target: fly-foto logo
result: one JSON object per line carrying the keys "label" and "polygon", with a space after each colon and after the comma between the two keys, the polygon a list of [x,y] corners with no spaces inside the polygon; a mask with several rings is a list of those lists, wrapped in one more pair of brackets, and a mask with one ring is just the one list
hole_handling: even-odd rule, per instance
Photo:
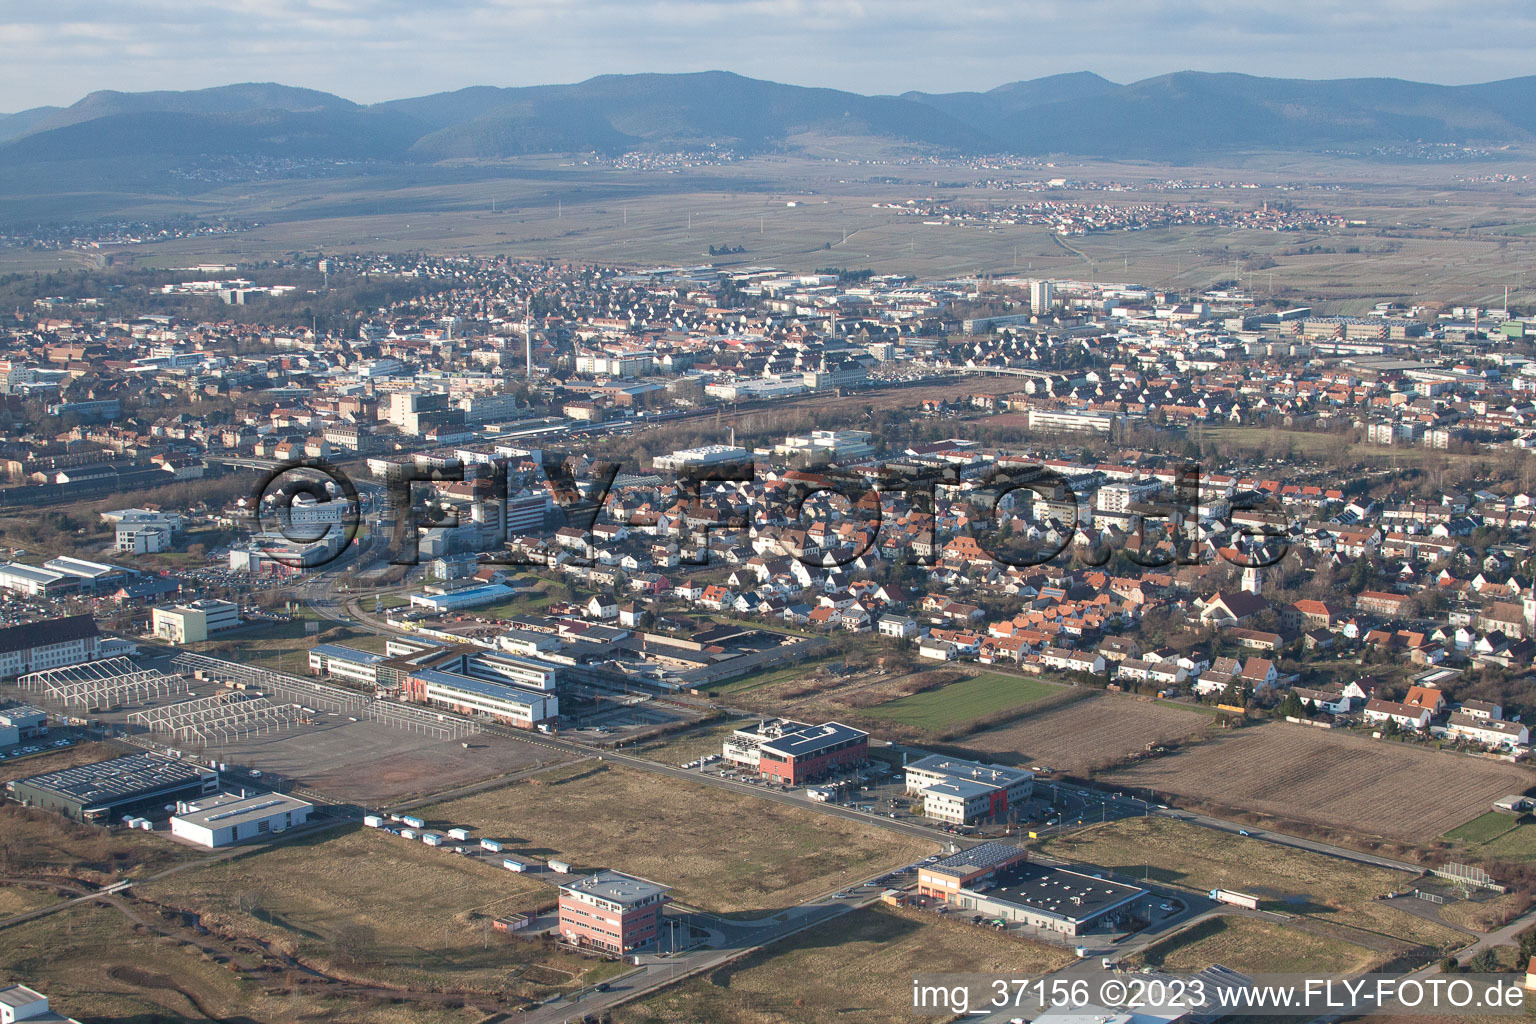
{"label": "fly-foto logo", "polygon": [[[1147,569],[1200,563],[1202,550],[1200,469],[1186,464],[1174,471],[1171,499],[1142,502],[1117,519],[1126,529],[1096,529],[1083,523],[1079,498],[1068,477],[1039,466],[994,467],[980,474],[943,470],[861,472],[835,468],[789,474],[760,486],[753,463],[682,468],[655,490],[669,492],[684,564],[707,565],[713,535],[780,526],[780,546],[791,558],[824,570],[847,566],[877,550],[887,538],[887,506],[901,507],[901,556],[907,564],[933,566],[949,551],[962,560],[986,559],[1018,569],[1050,563],[1071,549],[1078,562],[1103,566],[1121,549],[1130,561]],[[476,481],[479,493],[504,504],[522,494],[547,493],[561,527],[560,558],[591,565],[596,547],[594,539],[623,467],[614,462],[595,462],[543,453],[536,481],[523,480],[506,458],[473,464],[473,473],[458,459],[396,466],[387,477],[385,506],[392,514],[388,559],[394,565],[418,565],[422,531],[460,529],[458,513],[422,515],[417,490]],[[320,458],[294,461],[267,473],[251,499],[259,517],[276,518],[272,558],[295,568],[318,568],[347,553],[359,531],[361,511],[357,487],[340,468]],[[1278,565],[1290,552],[1287,531],[1258,517],[1234,527],[1229,545],[1216,549],[1222,558],[1245,569]],[[491,565],[538,565],[551,559],[513,546],[505,516],[489,537],[481,524],[475,544],[478,561]],[[1233,504],[1228,513],[1259,512],[1257,504]],[[652,528],[653,521],[613,521],[616,526]]]}

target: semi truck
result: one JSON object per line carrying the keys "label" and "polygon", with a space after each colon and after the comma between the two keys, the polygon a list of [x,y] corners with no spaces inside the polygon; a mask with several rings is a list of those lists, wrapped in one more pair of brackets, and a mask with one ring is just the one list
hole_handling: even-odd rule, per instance
{"label": "semi truck", "polygon": [[1235,891],[1223,889],[1213,889],[1208,893],[1211,899],[1222,903],[1257,910],[1259,905],[1259,899],[1251,895]]}

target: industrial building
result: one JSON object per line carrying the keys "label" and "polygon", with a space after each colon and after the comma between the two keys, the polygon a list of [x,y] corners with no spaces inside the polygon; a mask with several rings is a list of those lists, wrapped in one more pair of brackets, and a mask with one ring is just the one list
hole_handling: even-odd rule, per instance
{"label": "industrial building", "polygon": [[404,693],[412,701],[439,707],[464,715],[489,717],[501,723],[523,728],[531,728],[554,719],[558,716],[558,698],[552,693],[541,692],[458,673],[433,669],[421,669],[411,673],[405,680]]}
{"label": "industrial building", "polygon": [[992,886],[974,891],[964,889],[954,901],[961,910],[970,910],[1009,922],[1016,922],[1074,937],[1101,928],[1112,928],[1133,911],[1147,890],[1076,872],[1034,865],[1029,865],[1015,870]]}
{"label": "industrial building", "polygon": [[1134,912],[1146,889],[1068,870],[1028,863],[1025,850],[1003,843],[986,843],[919,868],[918,893],[943,900],[959,908],[1009,923],[1019,923],[1071,937],[1106,927],[1112,928]]}
{"label": "industrial building", "polygon": [[427,641],[392,638],[383,655],[332,644],[318,645],[309,652],[309,670],[386,693],[396,693],[408,700],[467,715],[489,717],[501,723],[529,729],[558,718],[558,666],[548,663],[467,644],[448,646]]}
{"label": "industrial building", "polygon": [[47,734],[47,713],[40,709],[26,704],[18,704],[0,709],[0,727],[12,728],[16,730],[18,740],[33,739]]}
{"label": "industrial building", "polygon": [[422,593],[410,595],[410,606],[426,609],[437,614],[494,604],[508,600],[516,596],[516,590],[501,583],[488,583],[482,585],[453,590],[438,591],[438,588],[430,588]]}
{"label": "industrial building", "polygon": [[377,665],[389,659],[387,655],[364,651],[338,644],[321,644],[310,650],[308,656],[309,669],[311,673],[344,680],[357,685],[371,687],[377,683]]}
{"label": "industrial building", "polygon": [[717,444],[690,449],[675,451],[667,455],[654,457],[652,465],[655,469],[663,471],[676,471],[689,468],[743,463],[752,461],[753,453],[744,448]]}
{"label": "industrial building", "polygon": [[170,818],[172,835],[211,849],[227,846],[247,839],[264,837],[307,822],[313,804],[275,792],[248,796],[221,793],[213,796],[179,803],[177,813]]}
{"label": "industrial building", "polygon": [[931,755],[905,767],[906,792],[910,795],[922,795],[924,799],[924,816],[956,824],[965,824],[984,819],[1003,820],[1009,811],[1032,796],[1034,776],[1030,771],[936,755]]}
{"label": "industrial building", "polygon": [[110,592],[138,578],[141,574],[135,570],[109,564],[89,561],[68,556],[56,556],[43,564],[42,569],[64,574],[77,580],[77,585],[82,592],[97,595]]}
{"label": "industrial building", "polygon": [[76,1019],[63,1016],[50,1009],[48,997],[25,985],[13,984],[0,988],[0,1024],[13,1024],[24,1021],[34,1021],[40,1024],[81,1024]]}
{"label": "industrial building", "polygon": [[933,863],[920,866],[918,870],[918,895],[948,899],[963,888],[980,886],[997,873],[1027,861],[1027,851],[1020,847],[1000,842],[987,842],[943,858]]}
{"label": "industrial building", "polygon": [[26,805],[40,807],[86,823],[108,824],[126,815],[159,814],[167,804],[194,799],[218,791],[219,779],[217,773],[203,766],[151,754],[138,754],[7,782],[6,789],[12,798]]}
{"label": "industrial building", "polygon": [[614,871],[602,871],[559,886],[559,932],[567,942],[617,955],[627,953],[657,940],[662,908],[668,900],[667,887]]}
{"label": "industrial building", "polygon": [[100,655],[100,634],[94,619],[89,613],[36,622],[0,629],[0,678],[14,677],[26,673],[79,664],[93,660]]}
{"label": "industrial building", "polygon": [[776,718],[736,730],[723,742],[723,758],[734,765],[755,771],[764,778],[790,785],[796,785],[864,764],[868,759],[868,734],[840,723],[830,722],[820,725],[812,725]]}
{"label": "industrial building", "polygon": [[0,563],[0,589],[27,596],[38,597],[57,597],[78,587],[80,578],[71,574],[18,563]]}
{"label": "industrial building", "polygon": [[240,622],[238,606],[232,602],[212,599],[205,599],[152,610],[152,632],[157,637],[178,645],[188,643],[206,641],[211,633],[236,627]]}

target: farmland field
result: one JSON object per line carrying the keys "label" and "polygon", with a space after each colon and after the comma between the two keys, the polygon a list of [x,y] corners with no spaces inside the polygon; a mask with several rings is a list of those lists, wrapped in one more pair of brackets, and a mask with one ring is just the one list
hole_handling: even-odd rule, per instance
{"label": "farmland field", "polygon": [[1375,897],[1405,887],[1414,877],[1405,872],[1369,866],[1208,829],[1166,817],[1126,818],[1052,838],[1041,844],[1045,852],[1061,859],[1103,867],[1200,892],[1226,887],[1259,896],[1262,907],[1349,929],[1340,935],[1363,944],[1372,935],[1392,945],[1403,943],[1448,948],[1464,945],[1463,937],[1455,931],[1397,909]]}
{"label": "farmland field", "polygon": [[984,673],[973,678],[884,703],[866,711],[869,716],[895,721],[929,731],[938,731],[955,724],[973,720],[1013,708],[1019,708],[1061,691],[1061,687],[1032,679],[996,673]]}
{"label": "farmland field", "polygon": [[608,867],[675,887],[678,900],[718,912],[779,909],[938,850],[936,844],[768,799],[639,771],[587,761],[493,790],[415,811],[430,823],[469,825],[483,835],[505,840],[509,852],[563,859],[580,869]]}
{"label": "farmland field", "polygon": [[257,854],[185,871],[135,890],[139,898],[200,913],[202,922],[218,932],[259,938],[346,976],[399,985],[440,986],[536,998],[579,983],[596,981],[613,971],[606,963],[544,949],[540,944],[492,937],[489,924],[495,917],[554,904],[557,895],[553,885],[377,830],[358,828],[345,833],[305,837]]}
{"label": "farmland field", "polygon": [[841,1021],[911,1021],[934,1020],[911,1014],[911,978],[917,972],[936,970],[1037,976],[1065,965],[1072,957],[1065,949],[1037,944],[930,915],[873,907],[857,910],[757,952],[733,964],[614,1011],[614,1024],[826,1024]]}
{"label": "farmland field", "polygon": [[1144,752],[1148,745],[1188,739],[1204,732],[1212,720],[1207,716],[1166,704],[1140,700],[1130,696],[1096,692],[1086,699],[1049,708],[999,727],[970,735],[960,742],[978,754],[994,755],[999,761],[1042,764],[1077,775],[1084,775]]}
{"label": "farmland field", "polygon": [[[1524,792],[1536,779],[1528,769],[1506,763],[1467,758],[1393,742],[1374,741],[1364,737],[1275,723],[1243,730],[1169,757],[1146,761],[1110,773],[1105,777],[1114,784],[1176,794],[1333,828],[1411,842],[1432,840],[1508,794]],[[1404,779],[1412,779],[1413,800],[1404,800]]]}
{"label": "farmland field", "polygon": [[1200,971],[1215,963],[1246,973],[1312,973],[1321,976],[1347,975],[1372,969],[1387,959],[1381,954],[1344,941],[1269,922],[1244,917],[1228,916],[1209,919],[1146,948],[1136,957],[1142,963],[1172,971]]}

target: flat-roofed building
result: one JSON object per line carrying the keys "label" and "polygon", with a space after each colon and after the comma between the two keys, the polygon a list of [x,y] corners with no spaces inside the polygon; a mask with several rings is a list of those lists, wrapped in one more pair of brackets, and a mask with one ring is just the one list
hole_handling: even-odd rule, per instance
{"label": "flat-roofed building", "polygon": [[1018,923],[1073,937],[1104,927],[1112,928],[1134,909],[1147,890],[1073,871],[1026,863],[999,874],[985,887],[962,890],[949,901],[963,911],[971,911],[1007,922]]}
{"label": "flat-roofed building", "polygon": [[15,984],[0,988],[0,1024],[12,1024],[16,1022],[29,1021],[39,1024],[81,1024],[76,1019],[63,1016],[50,1010],[48,997],[25,985]]}
{"label": "flat-roofed building", "polygon": [[12,798],[27,805],[41,807],[81,822],[107,824],[122,816],[159,813],[166,804],[193,799],[218,790],[219,774],[200,765],[151,754],[138,754],[11,781],[5,787]]}
{"label": "flat-roofed building", "polygon": [[1002,842],[986,842],[943,858],[931,864],[921,865],[918,870],[918,891],[920,895],[949,899],[965,888],[978,886],[998,873],[1027,861],[1028,853],[1023,848]]}
{"label": "flat-roofed building", "polygon": [[42,597],[56,596],[78,587],[80,581],[79,577],[53,570],[12,562],[0,564],[0,589],[27,596]]}
{"label": "flat-roofed building", "polygon": [[204,599],[152,610],[152,631],[155,636],[178,645],[208,640],[210,633],[237,627],[240,623],[238,606],[234,602],[212,599]]}
{"label": "flat-roofed building", "polygon": [[14,728],[18,739],[32,739],[47,734],[47,712],[26,703],[0,708],[0,726]]}
{"label": "flat-roofed building", "polygon": [[410,606],[425,608],[432,613],[442,613],[504,602],[516,596],[516,590],[501,583],[489,583],[481,585],[435,593],[423,593],[410,595]]}
{"label": "flat-roofed building", "polygon": [[611,954],[621,955],[654,942],[658,936],[662,908],[669,899],[667,887],[614,871],[601,871],[561,885],[559,899],[559,928],[561,936],[573,944],[595,948]]}
{"label": "flat-roofed building", "polygon": [[790,785],[796,785],[865,763],[868,759],[868,734],[837,722],[812,725],[776,718],[737,730],[723,742],[723,758],[736,765],[754,770],[762,777]]}
{"label": "flat-roofed building", "polygon": [[370,687],[377,685],[379,664],[388,660],[388,655],[364,651],[338,644],[321,644],[311,649],[308,654],[308,665],[311,673],[344,680],[360,686]]}
{"label": "flat-roofed building", "polygon": [[933,754],[905,767],[906,792],[910,795],[924,795],[924,816],[963,825],[982,819],[1002,820],[1011,808],[1032,796],[1034,777],[1032,772]]}
{"label": "flat-roofed building", "polygon": [[558,699],[554,694],[525,689],[504,683],[475,678],[465,674],[434,669],[417,669],[406,677],[403,690],[408,699],[471,716],[488,717],[502,723],[522,728],[533,728],[558,716]]}
{"label": "flat-roofed building", "polygon": [[313,804],[283,794],[264,793],[249,797],[223,793],[182,803],[171,819],[172,835],[211,849],[227,846],[247,839],[262,838],[307,822]]}

